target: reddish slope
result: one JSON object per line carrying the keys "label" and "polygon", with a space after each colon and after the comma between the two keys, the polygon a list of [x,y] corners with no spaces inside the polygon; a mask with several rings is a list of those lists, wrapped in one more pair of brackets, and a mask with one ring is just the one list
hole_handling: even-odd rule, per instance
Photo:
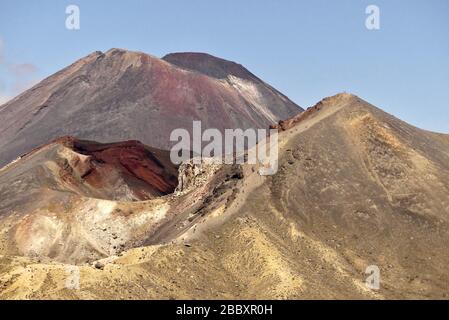
{"label": "reddish slope", "polygon": [[[73,149],[74,151],[91,157],[91,162],[96,164],[88,171],[84,174],[84,179],[93,185],[104,179],[100,170],[106,169],[119,171],[122,176],[129,185],[141,187],[137,191],[143,199],[168,194],[173,192],[177,185],[177,170],[171,163],[167,154],[154,149],[151,151],[141,143],[137,141],[130,141],[107,144],[101,144],[93,142],[73,140]],[[107,174],[107,172],[102,173]]]}
{"label": "reddish slope", "polygon": [[[31,179],[35,178],[39,185],[41,190],[47,188],[76,193],[83,196],[115,200],[145,200],[172,193],[178,184],[177,177],[177,168],[170,161],[168,152],[147,147],[137,141],[129,141],[105,144],[82,140],[67,136],[35,149],[22,157],[19,161],[3,168],[0,182],[10,181],[24,173]],[[31,182],[22,187],[32,189],[35,184]]]}
{"label": "reddish slope", "polygon": [[[148,145],[161,149],[169,149],[171,145],[169,139],[171,131],[177,128],[192,129],[192,120],[201,120],[204,128],[265,128],[281,119],[286,119],[298,113],[302,109],[239,65],[206,55],[169,55],[165,60],[139,52],[112,49],[105,53],[95,52],[48,78],[0,108],[0,166],[5,165],[21,154],[61,136],[70,135],[85,139],[104,142],[131,140],[138,140]],[[192,66],[188,71],[185,66]]]}

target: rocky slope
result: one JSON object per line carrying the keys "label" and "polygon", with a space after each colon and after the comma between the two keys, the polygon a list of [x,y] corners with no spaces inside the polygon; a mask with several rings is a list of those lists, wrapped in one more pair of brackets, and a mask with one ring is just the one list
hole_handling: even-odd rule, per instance
{"label": "rocky slope", "polygon": [[[165,298],[207,298],[275,298],[279,299],[316,298],[336,299],[353,298],[383,299],[402,298],[424,299],[428,298],[447,299],[449,254],[446,247],[449,240],[449,137],[420,130],[389,115],[357,97],[347,94],[341,94],[322,101],[304,115],[283,123],[283,130],[279,136],[279,170],[274,176],[260,176],[256,165],[220,166],[209,163],[201,165],[186,163],[180,167],[179,184],[175,193],[143,202],[119,202],[81,198],[70,201],[71,205],[64,208],[60,205],[47,206],[33,201],[35,208],[16,213],[9,210],[1,212],[2,254],[0,261],[0,297],[5,298],[110,299]],[[380,290],[371,290],[364,285],[368,265],[377,265],[382,273]],[[49,248],[48,244],[62,242],[65,250],[29,252],[30,243],[41,243],[39,239],[46,240],[40,248]],[[57,235],[60,224],[77,231],[77,242]],[[91,257],[81,252],[79,243],[84,241],[99,249]],[[75,288],[66,285],[74,267],[79,274],[79,286]],[[106,232],[88,230],[94,226],[101,229],[105,224]],[[17,192],[8,198],[23,201]],[[40,230],[45,224],[46,232],[39,233],[28,230]],[[114,232],[121,238],[114,245]],[[124,246],[114,252],[113,245]],[[67,221],[75,213],[74,221]],[[60,264],[64,261],[77,265]],[[47,231],[55,225],[53,233]]]}
{"label": "rocky slope", "polygon": [[221,130],[228,128],[265,128],[269,125],[298,113],[301,109],[286,97],[253,75],[241,65],[204,54],[171,54],[162,59],[142,53],[116,49],[105,52],[94,52],[44,80],[26,92],[0,107],[0,167],[26,152],[59,137],[69,135],[79,138],[102,142],[137,140],[153,147],[167,150],[170,146],[170,133],[177,128],[192,130],[192,120],[201,120],[203,128],[217,128]]}
{"label": "rocky slope", "polygon": [[237,167],[221,167],[214,164],[195,166],[184,163],[180,169],[180,182],[178,186],[178,168],[172,165],[167,152],[147,147],[137,141],[103,144],[64,137],[34,150],[0,170],[0,254],[24,256],[75,264],[87,263],[119,253],[136,246],[172,239],[204,214],[212,199],[216,202],[223,195],[233,192],[232,187],[228,192],[224,185],[233,186]]}

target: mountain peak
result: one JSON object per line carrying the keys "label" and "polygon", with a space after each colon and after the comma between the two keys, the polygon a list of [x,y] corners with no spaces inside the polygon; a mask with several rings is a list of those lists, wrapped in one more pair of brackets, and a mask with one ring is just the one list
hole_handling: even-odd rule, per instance
{"label": "mountain peak", "polygon": [[360,100],[360,98],[356,95],[351,93],[345,92],[341,92],[336,94],[335,95],[323,98],[320,102],[323,103],[330,103],[355,100]]}
{"label": "mountain peak", "polygon": [[295,126],[299,123],[313,116],[321,110],[323,109],[334,108],[349,106],[353,106],[358,103],[366,104],[366,102],[354,94],[343,92],[322,99],[312,107],[307,108],[307,110],[292,117],[291,118],[279,121],[279,123],[275,125],[271,125],[270,128],[283,130],[287,130]]}
{"label": "mountain peak", "polygon": [[223,79],[227,78],[230,75],[243,79],[250,80],[256,80],[261,81],[253,74],[243,66],[235,62],[216,57],[207,53],[195,52],[180,52],[176,53],[171,53],[166,55],[162,59],[168,62],[184,69],[196,71],[205,74],[214,78]]}

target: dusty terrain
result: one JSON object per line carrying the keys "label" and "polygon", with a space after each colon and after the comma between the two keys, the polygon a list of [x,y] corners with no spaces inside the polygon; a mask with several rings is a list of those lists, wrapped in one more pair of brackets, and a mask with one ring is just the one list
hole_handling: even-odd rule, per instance
{"label": "dusty terrain", "polygon": [[[279,171],[274,176],[260,176],[255,165],[223,166],[207,162],[201,165],[186,163],[179,168],[178,187],[174,192],[145,201],[102,199],[95,196],[34,180],[25,182],[35,170],[48,170],[55,158],[55,153],[38,158],[39,153],[34,154],[32,164],[27,157],[0,171],[1,190],[0,225],[0,297],[4,299],[212,299],[216,298],[333,299],[397,299],[447,299],[449,284],[449,224],[449,137],[417,129],[391,116],[353,95],[341,94],[324,100],[303,114],[280,123]],[[370,290],[365,285],[365,268],[370,265],[378,265],[381,273],[381,290]],[[69,285],[74,273],[79,275],[79,286]],[[36,194],[20,192],[32,184]]]}

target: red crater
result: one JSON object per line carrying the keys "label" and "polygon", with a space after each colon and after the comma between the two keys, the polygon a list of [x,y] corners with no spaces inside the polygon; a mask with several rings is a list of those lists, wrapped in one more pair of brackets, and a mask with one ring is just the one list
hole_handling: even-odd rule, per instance
{"label": "red crater", "polygon": [[172,193],[178,184],[177,173],[177,167],[171,163],[168,152],[148,147],[137,141],[129,141],[105,144],[68,137],[64,137],[54,141],[71,149],[80,155],[73,158],[65,163],[60,164],[60,178],[66,183],[70,184],[72,188],[79,189],[86,185],[96,192],[108,195],[103,197],[117,199],[118,195],[116,190],[125,187],[135,200],[145,200]]}

